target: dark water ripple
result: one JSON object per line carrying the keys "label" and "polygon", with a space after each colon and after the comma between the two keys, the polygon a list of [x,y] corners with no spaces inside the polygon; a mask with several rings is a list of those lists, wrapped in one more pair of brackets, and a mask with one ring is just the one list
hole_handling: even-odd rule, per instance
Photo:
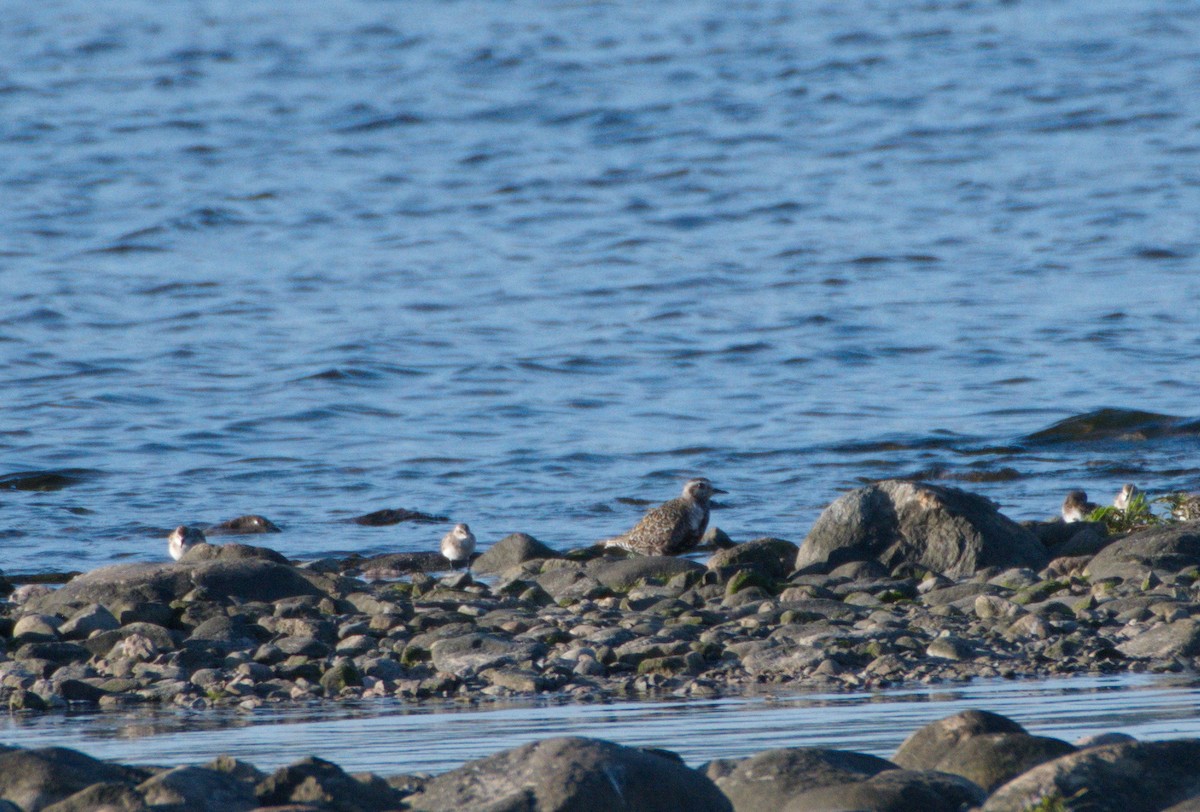
{"label": "dark water ripple", "polygon": [[1053,513],[1066,489],[1085,486],[1099,501],[1130,478],[1149,489],[1200,488],[1196,457],[1198,240],[1191,213],[1200,208],[1200,98],[1194,91],[1200,11],[1069,1],[1035,12],[1018,4],[787,5],[406,3],[404,9],[363,0],[291,8],[286,21],[248,6],[176,7],[124,0],[98,7],[74,1],[12,8],[0,35],[7,59],[0,66],[0,387],[0,477],[35,472],[68,476],[61,489],[0,489],[5,568],[27,570],[161,556],[163,528],[263,512],[287,529],[276,541],[296,554],[429,548],[440,531],[422,526],[360,527],[343,519],[382,508],[407,508],[469,521],[485,544],[518,529],[565,547],[613,534],[696,472],[730,490],[719,524],[739,539],[765,533],[799,540],[824,504],[855,483],[881,476],[928,476],[986,493],[1019,518]]}

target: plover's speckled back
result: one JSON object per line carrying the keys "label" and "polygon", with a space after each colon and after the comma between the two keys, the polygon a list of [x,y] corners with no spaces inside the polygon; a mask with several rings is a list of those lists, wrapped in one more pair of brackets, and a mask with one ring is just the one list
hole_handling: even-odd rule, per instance
{"label": "plover's speckled back", "polygon": [[452,569],[457,570],[460,565],[465,565],[468,570],[470,569],[470,560],[475,550],[476,540],[466,523],[459,523],[448,533],[442,538],[440,548],[442,556],[449,560]]}
{"label": "plover's speckled back", "polygon": [[1083,521],[1090,514],[1097,509],[1097,505],[1088,501],[1086,492],[1079,490],[1073,490],[1068,493],[1062,505],[1061,513],[1063,521],[1069,523]]}
{"label": "plover's speckled back", "polygon": [[618,537],[603,541],[604,546],[624,549],[643,555],[677,555],[689,551],[698,544],[707,527],[710,511],[710,501],[713,494],[727,491],[715,488],[707,478],[694,478],[685,483],[681,496],[650,510],[632,529]]}
{"label": "plover's speckled back", "polygon": [[206,541],[205,533],[198,528],[181,525],[175,528],[168,537],[168,551],[173,560],[179,560],[188,549]]}
{"label": "plover's speckled back", "polygon": [[1130,503],[1140,492],[1136,485],[1127,482],[1116,495],[1113,501],[1113,506],[1123,511],[1128,509]]}

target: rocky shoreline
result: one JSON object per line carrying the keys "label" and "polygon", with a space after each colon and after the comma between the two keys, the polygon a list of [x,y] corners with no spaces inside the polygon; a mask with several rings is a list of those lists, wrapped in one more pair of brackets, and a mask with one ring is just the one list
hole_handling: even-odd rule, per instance
{"label": "rocky shoreline", "polygon": [[472,701],[542,694],[583,702],[662,696],[715,696],[769,690],[857,691],[905,683],[1126,672],[1195,672],[1200,658],[1200,523],[1173,523],[1111,538],[1099,524],[1011,521],[982,497],[952,488],[889,480],[848,493],[828,507],[801,544],[767,537],[718,549],[705,562],[671,557],[613,558],[593,548],[560,553],[521,533],[505,537],[474,561],[475,575],[412,572],[398,581],[367,581],[354,574],[391,575],[440,565],[436,555],[400,554],[368,560],[293,563],[265,547],[199,544],[175,563],[115,565],[77,576],[55,591],[44,587],[4,606],[0,621],[0,699],[14,712],[83,707],[120,708],[149,704],[201,708],[394,697],[406,701],[451,697]]}
{"label": "rocky shoreline", "polygon": [[505,750],[438,775],[348,774],[331,761],[309,757],[265,775],[251,764],[222,755],[208,764],[168,768],[112,764],[66,748],[29,749],[0,747],[0,812],[353,812],[490,810],[497,812],[809,812],[836,810],[877,810],[881,812],[1018,812],[1068,810],[1127,812],[1194,812],[1200,808],[1200,739],[1144,742],[1111,732],[1074,743],[1030,734],[1009,718],[972,709],[927,725],[913,732],[889,759],[855,752],[821,748],[779,748],[736,759],[717,759],[691,769],[673,752],[656,748],[635,748],[584,737],[551,738]]}

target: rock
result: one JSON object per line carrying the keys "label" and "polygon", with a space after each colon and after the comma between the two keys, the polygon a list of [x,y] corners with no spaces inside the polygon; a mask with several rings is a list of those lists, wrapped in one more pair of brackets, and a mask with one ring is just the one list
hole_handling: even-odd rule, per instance
{"label": "rock", "polygon": [[268,548],[237,543],[218,545],[204,544],[195,545],[186,551],[180,561],[186,563],[195,563],[218,560],[230,561],[245,560],[262,560],[285,565],[289,564],[288,559],[276,551]]}
{"label": "rock", "polygon": [[706,776],[686,766],[671,754],[626,747],[605,741],[575,737],[545,739],[466,764],[429,781],[421,791],[405,799],[416,812],[456,812],[463,809],[532,810],[539,812],[703,812],[732,812],[730,802]]}
{"label": "rock", "polygon": [[[181,598],[196,588],[204,590],[210,600],[229,600],[273,602],[283,598],[303,595],[322,596],[327,594],[311,580],[323,577],[315,573],[307,573],[289,565],[254,556],[244,557],[237,551],[198,561],[188,559],[193,555],[201,556],[203,545],[197,545],[180,562],[169,564],[122,564],[101,568],[73,579],[59,590],[31,601],[28,607],[33,611],[49,613],[72,613],[90,604],[101,604],[124,622],[119,607],[142,603],[163,607]],[[226,545],[214,550],[263,550],[242,545]]]}
{"label": "rock", "polygon": [[139,785],[137,789],[151,806],[174,805],[186,809],[190,812],[245,812],[258,806],[252,786],[227,773],[194,766],[180,766],[155,775]]}
{"label": "rock", "polygon": [[728,548],[719,550],[710,557],[706,567],[711,570],[720,570],[724,568],[752,568],[768,578],[779,579],[785,578],[792,570],[799,549],[797,545],[789,541],[769,537],[754,540]]}
{"label": "rock", "polygon": [[354,559],[343,562],[343,566],[352,566],[373,577],[382,578],[393,578],[403,574],[433,572],[449,569],[449,561],[437,552],[409,552],[386,554],[360,559]]}
{"label": "rock", "polygon": [[884,771],[896,769],[896,765],[877,757],[846,751],[815,748],[788,748],[764,751],[743,759],[712,761],[703,767],[706,776],[711,779],[732,803],[736,812],[778,812],[796,795],[815,788],[859,781]]}
{"label": "rock", "polygon": [[903,566],[937,572],[952,577],[966,575],[985,567],[1028,567],[1038,571],[1048,562],[1045,549],[1031,532],[999,513],[992,501],[959,489],[890,479],[850,492],[837,499],[821,514],[801,546],[795,564],[797,570],[814,566],[830,569],[850,561],[876,560],[891,571]]}
{"label": "rock", "polygon": [[1127,580],[1141,580],[1149,569],[1176,573],[1190,567],[1200,565],[1200,522],[1189,522],[1152,528],[1132,534],[1109,545],[1094,556],[1087,566],[1085,574],[1094,581],[1112,577],[1117,577]]}
{"label": "rock", "polygon": [[987,795],[981,788],[964,778],[944,773],[897,770],[884,771],[862,781],[828,786],[806,791],[795,797],[783,808],[783,812],[813,812],[817,810],[875,810],[879,812],[956,812],[982,803]]}
{"label": "rock", "polygon": [[42,812],[95,812],[99,810],[106,812],[144,812],[147,808],[144,798],[129,785],[118,783],[98,783],[83,789],[63,800],[43,808]]}
{"label": "rock", "polygon": [[401,808],[403,796],[384,781],[373,776],[361,780],[347,774],[337,765],[319,758],[309,757],[280,769],[257,785],[255,792],[262,807],[289,804],[312,804],[331,812],[377,812]]}
{"label": "rock", "polygon": [[962,776],[990,792],[1010,780],[1039,765],[1076,751],[1074,746],[1058,739],[1030,735],[1026,733],[989,733],[969,737],[939,760],[933,769]]}
{"label": "rock", "polygon": [[697,562],[684,558],[665,556],[639,556],[634,558],[614,560],[603,558],[594,560],[588,564],[586,573],[604,586],[617,591],[625,591],[643,581],[666,581],[678,574],[692,571],[703,572],[706,568]]}
{"label": "rock", "polygon": [[120,627],[120,621],[106,608],[98,604],[90,604],[77,612],[60,626],[59,632],[65,639],[85,639],[95,631],[110,631]]}
{"label": "rock", "polygon": [[383,509],[353,518],[352,522],[366,526],[386,526],[406,521],[421,523],[443,523],[450,520],[446,517],[400,508],[396,509]]}
{"label": "rock", "polygon": [[106,763],[71,749],[52,747],[26,750],[17,749],[0,752],[0,798],[13,802],[28,812],[41,809],[47,805],[61,801],[94,784],[103,783],[134,784],[147,778],[145,771]]}
{"label": "rock", "polygon": [[1174,657],[1191,657],[1200,655],[1200,623],[1191,619],[1181,619],[1173,622],[1153,627],[1116,646],[1117,650],[1129,657],[1164,659]]}
{"label": "rock", "polygon": [[361,674],[352,661],[344,660],[334,664],[324,672],[319,681],[328,696],[337,696],[344,688],[362,686],[363,682]]}
{"label": "rock", "polygon": [[932,770],[956,748],[974,736],[998,733],[1025,734],[1024,728],[1003,716],[986,711],[968,710],[925,725],[907,737],[891,760],[900,767],[911,770]]}
{"label": "rock", "polygon": [[1033,768],[996,790],[983,806],[984,812],[1023,812],[1040,803],[1052,808],[1049,804],[1076,797],[1085,798],[1086,808],[1091,812],[1156,812],[1200,794],[1200,774],[1195,770],[1200,761],[1200,739],[1184,739],[1175,741],[1139,742],[1095,747],[1073,753]]}
{"label": "rock", "polygon": [[267,518],[256,514],[250,514],[237,517],[206,528],[204,532],[210,536],[244,534],[279,533],[281,529]]}
{"label": "rock", "polygon": [[508,568],[532,559],[560,558],[561,554],[533,537],[524,533],[513,533],[498,541],[480,555],[472,564],[473,570],[478,573],[485,574],[499,573]]}
{"label": "rock", "polygon": [[39,642],[50,642],[59,640],[59,630],[60,622],[58,618],[52,614],[28,613],[19,618],[14,625],[11,636],[17,641],[22,643]]}
{"label": "rock", "polygon": [[528,640],[512,641],[488,634],[475,633],[438,640],[431,645],[430,651],[434,665],[440,672],[461,676],[474,674],[486,669],[502,666],[517,666],[545,655],[547,649],[543,644]]}

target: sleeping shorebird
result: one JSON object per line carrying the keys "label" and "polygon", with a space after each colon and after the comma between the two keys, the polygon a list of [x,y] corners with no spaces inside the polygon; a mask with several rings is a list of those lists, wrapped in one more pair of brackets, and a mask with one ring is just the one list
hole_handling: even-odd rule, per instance
{"label": "sleeping shorebird", "polygon": [[168,538],[168,551],[173,560],[179,560],[187,550],[199,544],[206,542],[205,534],[199,528],[180,525],[172,531]]}
{"label": "sleeping shorebird", "polygon": [[466,523],[459,523],[441,539],[440,548],[441,555],[450,561],[451,570],[457,570],[460,564],[465,565],[466,569],[470,571],[470,560],[475,550],[476,540]]}
{"label": "sleeping shorebird", "polygon": [[1122,487],[1113,500],[1113,506],[1120,510],[1124,511],[1128,509],[1130,503],[1136,496],[1140,494],[1140,490],[1132,483],[1125,483]]}
{"label": "sleeping shorebird", "polygon": [[1064,522],[1069,523],[1084,521],[1088,515],[1097,509],[1097,505],[1087,501],[1087,494],[1081,490],[1073,490],[1068,493],[1062,505],[1061,514]]}
{"label": "sleeping shorebird", "polygon": [[680,496],[648,511],[632,529],[617,537],[601,542],[605,548],[620,548],[643,555],[677,555],[688,551],[697,546],[707,527],[710,511],[710,500],[713,494],[727,491],[715,488],[707,478],[694,478],[686,483]]}

